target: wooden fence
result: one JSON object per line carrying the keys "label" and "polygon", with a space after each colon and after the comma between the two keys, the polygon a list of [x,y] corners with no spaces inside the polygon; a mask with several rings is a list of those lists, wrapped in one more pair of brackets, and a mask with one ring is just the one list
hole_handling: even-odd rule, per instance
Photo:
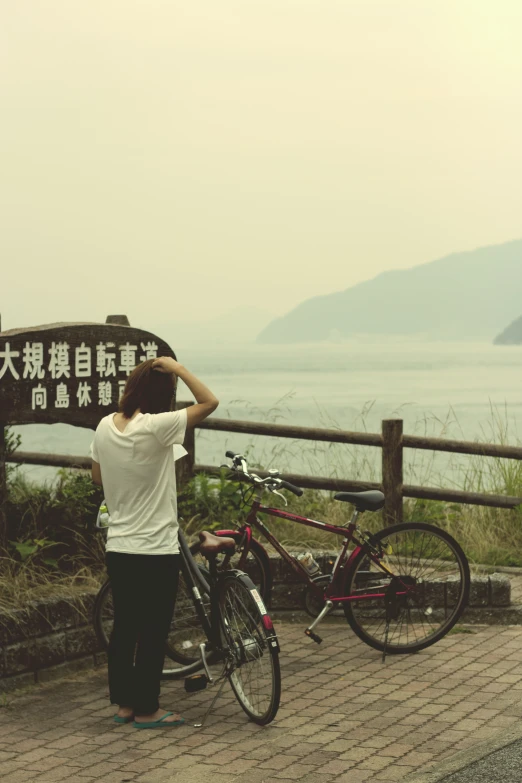
{"label": "wooden fence", "polygon": [[[413,498],[506,508],[513,508],[522,503],[522,497],[515,497],[409,485],[403,483],[403,452],[405,448],[428,450],[496,458],[522,460],[522,448],[517,447],[407,435],[403,433],[403,419],[383,420],[381,433],[376,434],[258,422],[210,418],[198,425],[199,429],[241,434],[311,440],[319,442],[340,443],[376,447],[382,449],[382,483],[378,483],[286,473],[281,477],[303,488],[340,491],[360,491],[370,489],[381,489],[386,497],[385,516],[388,523],[402,522],[403,498]],[[90,469],[90,459],[80,456],[58,455],[17,451],[7,459],[14,463]],[[188,430],[185,445],[189,455],[177,463],[178,482],[182,483],[197,473],[219,474],[220,467],[196,464],[195,430]],[[179,403],[178,407],[185,407],[188,403]],[[268,473],[255,471],[263,477]]]}

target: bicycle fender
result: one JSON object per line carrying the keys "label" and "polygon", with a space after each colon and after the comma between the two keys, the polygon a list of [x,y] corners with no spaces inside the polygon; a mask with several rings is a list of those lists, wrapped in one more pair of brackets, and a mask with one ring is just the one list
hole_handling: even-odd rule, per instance
{"label": "bicycle fender", "polygon": [[261,620],[266,633],[267,642],[271,648],[280,653],[280,648],[278,638],[271,619],[268,613],[264,603],[257,589],[249,576],[245,573],[236,569],[232,569],[229,573],[233,574],[235,578],[239,579],[251,594],[257,606],[261,616]]}

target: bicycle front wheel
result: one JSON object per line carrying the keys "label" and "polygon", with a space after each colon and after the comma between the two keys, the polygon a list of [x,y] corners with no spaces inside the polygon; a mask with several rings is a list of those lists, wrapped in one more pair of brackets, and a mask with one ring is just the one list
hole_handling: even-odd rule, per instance
{"label": "bicycle front wheel", "polygon": [[279,648],[276,635],[258,592],[250,578],[239,571],[226,576],[221,583],[220,596],[220,605],[222,617],[222,634],[224,646],[228,647],[230,666],[228,677],[234,693],[240,705],[251,720],[261,725],[265,725],[273,720],[279,707],[281,688],[281,677],[279,659]]}
{"label": "bicycle front wheel", "polygon": [[421,523],[404,523],[386,528],[373,535],[371,546],[363,547],[348,570],[345,578],[344,595],[353,598],[343,604],[347,621],[359,638],[372,647],[388,654],[413,653],[432,645],[445,636],[458,620],[468,601],[470,585],[470,575],[468,562],[460,546],[448,533],[432,525]]}

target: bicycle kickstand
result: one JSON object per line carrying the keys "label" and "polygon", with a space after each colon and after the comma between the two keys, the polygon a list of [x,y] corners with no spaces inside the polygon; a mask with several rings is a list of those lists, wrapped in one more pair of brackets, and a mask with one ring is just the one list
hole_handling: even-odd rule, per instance
{"label": "bicycle kickstand", "polygon": [[[207,659],[205,653],[205,644],[199,644],[199,652],[205,673],[206,674],[195,674],[185,679],[185,689],[188,693],[192,693],[196,691],[200,691],[206,688],[208,683],[213,683],[214,679],[211,674],[207,664]],[[210,712],[223,688],[224,680],[213,699],[209,707],[200,723],[195,723],[194,728],[199,729],[202,727],[210,713]]]}
{"label": "bicycle kickstand", "polygon": [[313,631],[318,625],[332,610],[334,605],[332,601],[327,600],[322,610],[309,627],[305,630],[305,634],[318,644],[322,643],[322,638]]}
{"label": "bicycle kickstand", "polygon": [[194,724],[194,728],[202,728],[207,718],[212,710],[214,705],[219,697],[222,691],[224,685],[226,681],[225,675],[223,675],[223,678],[218,690],[214,696],[211,703],[200,722]]}

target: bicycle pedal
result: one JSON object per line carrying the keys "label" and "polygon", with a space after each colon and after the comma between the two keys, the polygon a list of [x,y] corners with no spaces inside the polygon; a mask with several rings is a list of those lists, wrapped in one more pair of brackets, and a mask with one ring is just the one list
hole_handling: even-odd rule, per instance
{"label": "bicycle pedal", "polygon": [[196,674],[190,676],[186,678],[184,683],[185,691],[189,693],[198,691],[203,690],[207,687],[208,681],[206,675],[202,674]]}
{"label": "bicycle pedal", "polygon": [[322,638],[315,633],[309,629],[305,629],[305,634],[318,644],[322,643]]}

